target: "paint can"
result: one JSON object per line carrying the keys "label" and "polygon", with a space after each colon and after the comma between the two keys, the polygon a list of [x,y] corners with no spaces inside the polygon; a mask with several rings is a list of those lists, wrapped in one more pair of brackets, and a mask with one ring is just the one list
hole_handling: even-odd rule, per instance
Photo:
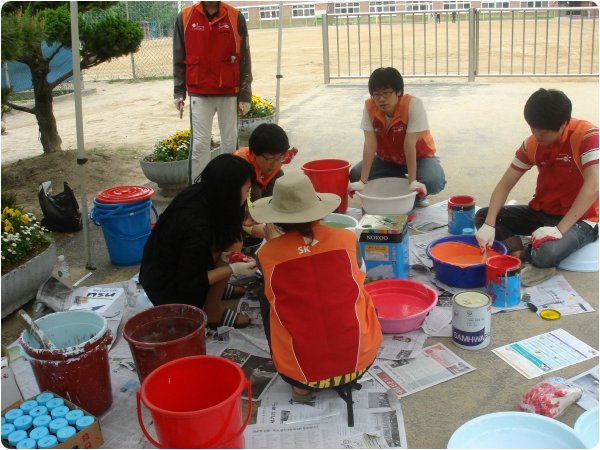
{"label": "paint can", "polygon": [[490,343],[491,327],[491,298],[485,293],[478,291],[464,291],[454,295],[452,298],[453,311],[452,322],[452,341],[457,347],[468,350],[476,350],[487,347]]}
{"label": "paint can", "polygon": [[468,228],[475,228],[474,224],[475,202],[474,197],[466,195],[459,195],[453,196],[448,200],[448,230],[450,234],[459,235],[463,234],[463,229]]}
{"label": "paint can", "polygon": [[519,305],[521,296],[521,263],[520,259],[509,255],[500,255],[491,257],[486,260],[486,291],[493,300],[493,306],[503,308],[514,307]]}

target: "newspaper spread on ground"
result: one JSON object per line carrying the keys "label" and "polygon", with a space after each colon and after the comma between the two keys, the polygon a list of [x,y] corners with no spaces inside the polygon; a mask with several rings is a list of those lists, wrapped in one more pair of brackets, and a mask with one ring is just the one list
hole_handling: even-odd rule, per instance
{"label": "newspaper spread on ground", "polygon": [[580,386],[583,390],[583,395],[576,403],[583,408],[588,410],[599,406],[599,367],[597,364],[595,367],[574,377],[570,378],[571,381]]}
{"label": "newspaper spread on ground", "polygon": [[470,364],[460,358],[441,343],[437,343],[424,349],[421,355],[413,359],[397,361],[376,360],[368,372],[383,385],[391,390],[400,398],[475,370]]}
{"label": "newspaper spread on ground", "polygon": [[452,307],[444,306],[435,306],[427,315],[422,325],[423,331],[432,337],[452,337],[452,327],[451,323],[452,319]]}
{"label": "newspaper spread on ground", "polygon": [[387,334],[383,335],[383,341],[378,351],[377,358],[395,360],[413,358],[422,352],[425,340],[429,337],[427,334],[419,329],[414,331],[393,335]]}
{"label": "newspaper spread on ground", "polygon": [[[528,301],[533,304],[538,308],[537,314],[546,309],[553,309],[560,312],[562,316],[585,313],[594,311],[593,307],[576,292],[564,277],[565,276],[559,274],[535,286],[524,289],[524,293],[529,295]],[[527,307],[524,303],[522,307]]]}
{"label": "newspaper spread on ground", "polygon": [[563,329],[558,329],[491,350],[521,374],[529,379],[549,373],[560,369],[598,356],[598,351],[589,346]]}
{"label": "newspaper spread on ground", "polygon": [[448,216],[448,212],[447,199],[424,208],[418,208],[414,218],[409,224],[409,227],[415,231],[426,232],[444,227],[447,234]]}
{"label": "newspaper spread on ground", "polygon": [[[246,377],[251,382],[252,399],[258,402],[262,397],[263,393],[274,380],[278,374],[271,359],[272,358],[253,355],[249,353],[235,348],[229,347],[222,352],[220,356],[228,359],[240,365]],[[243,392],[242,398],[247,399],[247,392]]]}
{"label": "newspaper spread on ground", "polygon": [[82,310],[93,311],[99,313],[103,313],[110,308],[115,301],[124,294],[124,289],[120,287],[107,288],[95,287],[88,288],[85,288],[81,294],[75,296],[73,304],[70,308],[70,310]]}

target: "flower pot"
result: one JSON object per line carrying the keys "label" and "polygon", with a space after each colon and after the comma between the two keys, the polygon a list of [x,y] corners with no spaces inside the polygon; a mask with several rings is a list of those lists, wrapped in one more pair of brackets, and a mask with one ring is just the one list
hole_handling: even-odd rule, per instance
{"label": "flower pot", "polygon": [[278,119],[278,113],[276,112],[273,114],[268,116],[255,118],[240,118],[238,122],[238,138],[243,139],[247,141],[254,130],[258,126],[263,123],[277,123]]}
{"label": "flower pot", "polygon": [[57,258],[57,252],[55,244],[51,243],[44,251],[14,269],[10,272],[2,276],[1,280],[2,284],[1,291],[1,315],[2,319],[19,308],[30,300],[34,299],[39,288],[50,276]]}
{"label": "flower pot", "polygon": [[188,174],[189,160],[185,160],[161,162],[148,161],[147,156],[140,159],[141,168],[145,176],[151,181],[155,182],[159,188],[166,190],[179,190],[185,188],[188,184]]}

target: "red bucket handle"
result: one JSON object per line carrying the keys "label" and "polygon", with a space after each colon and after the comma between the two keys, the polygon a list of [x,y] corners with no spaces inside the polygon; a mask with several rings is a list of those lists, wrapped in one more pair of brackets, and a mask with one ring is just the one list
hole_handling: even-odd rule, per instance
{"label": "red bucket handle", "polygon": [[[137,414],[139,423],[143,433],[150,442],[157,448],[166,448],[153,438],[146,429],[142,419],[141,408],[140,391],[136,391]],[[236,438],[244,431],[248,424],[252,413],[252,395],[251,384],[246,378],[246,387],[248,399],[247,416],[239,431],[238,430],[231,439],[232,440]],[[218,442],[226,428],[235,408],[232,408],[226,421],[224,421],[225,426],[216,436],[214,440],[208,444],[202,444],[206,448],[211,448]]]}

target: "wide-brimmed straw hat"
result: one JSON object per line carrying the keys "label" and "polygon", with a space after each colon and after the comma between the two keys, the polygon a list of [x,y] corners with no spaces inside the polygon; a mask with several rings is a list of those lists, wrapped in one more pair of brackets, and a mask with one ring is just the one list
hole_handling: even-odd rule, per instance
{"label": "wide-brimmed straw hat", "polygon": [[255,201],[249,209],[251,215],[258,223],[304,223],[322,219],[337,208],[341,202],[341,198],[337,194],[327,193],[316,193],[311,181],[304,173],[297,171],[290,171],[275,181],[272,197],[265,197]]}

